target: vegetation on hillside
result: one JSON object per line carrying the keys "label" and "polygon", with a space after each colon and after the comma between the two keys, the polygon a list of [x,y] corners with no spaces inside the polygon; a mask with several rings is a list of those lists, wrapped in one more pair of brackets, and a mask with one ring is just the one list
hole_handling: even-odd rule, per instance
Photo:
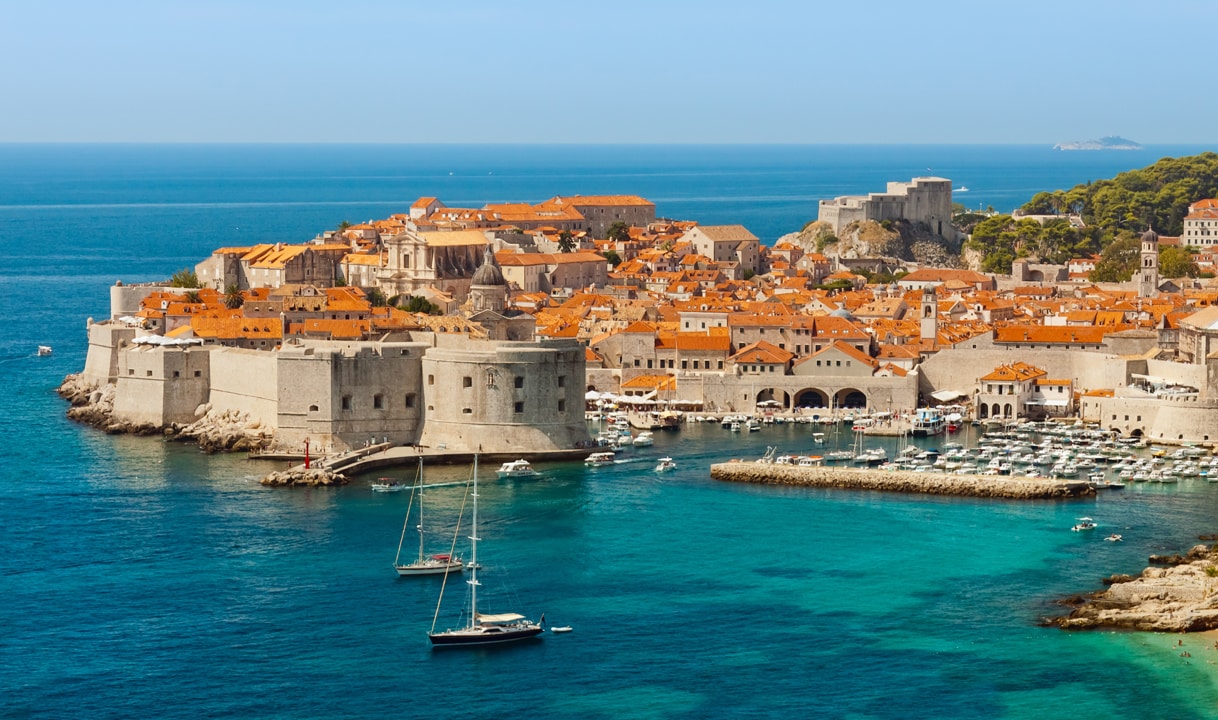
{"label": "vegetation on hillside", "polygon": [[1198,155],[1180,158],[1165,158],[1147,167],[1118,174],[1115,178],[1077,185],[1069,190],[1037,193],[1022,209],[1029,214],[1060,214],[1071,212],[1080,213],[1087,226],[1097,226],[1114,233],[1119,230],[1142,232],[1149,226],[1165,236],[1178,236],[1182,231],[1182,222],[1191,203],[1207,198],[1218,197],[1218,153],[1209,152]]}

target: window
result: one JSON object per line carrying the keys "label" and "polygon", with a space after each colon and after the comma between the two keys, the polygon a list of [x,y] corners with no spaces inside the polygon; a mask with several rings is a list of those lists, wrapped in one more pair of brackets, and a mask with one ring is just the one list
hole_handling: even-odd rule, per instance
{"label": "window", "polygon": [[352,399],[350,395],[344,395],[341,400],[341,406],[342,410],[346,411],[350,411],[352,408]]}
{"label": "window", "polygon": [[462,409],[462,414],[472,414],[472,409],[467,407]]}
{"label": "window", "polygon": [[136,371],[132,368],[129,368],[129,374],[130,376],[134,376],[135,372]]}
{"label": "window", "polygon": [[427,381],[428,385],[434,385],[434,381],[435,381],[434,375],[428,375],[428,379]]}
{"label": "window", "polygon": [[405,396],[405,408],[414,408],[416,403],[416,394],[410,393]]}
{"label": "window", "polygon": [[383,409],[383,395],[379,394],[375,394],[373,398],[373,409]]}
{"label": "window", "polygon": [[718,369],[721,370],[723,369],[723,362],[724,361],[720,360],[718,362]]}
{"label": "window", "polygon": [[146,376],[149,377],[150,377],[154,374],[153,373],[151,370],[147,370],[146,372]]}
{"label": "window", "polygon": [[688,369],[688,360],[682,360],[681,365],[681,369],[685,370]]}
{"label": "window", "polygon": [[560,400],[559,399],[557,408],[559,412],[564,412],[566,411],[565,404],[565,400]]}
{"label": "window", "polygon": [[180,372],[175,370],[174,372],[173,370],[173,377],[175,378],[179,378],[180,376]]}
{"label": "window", "polygon": [[194,377],[201,377],[201,371],[197,370],[195,370],[194,373]]}
{"label": "window", "polygon": [[462,388],[472,388],[472,377],[468,376],[464,376],[462,382]]}
{"label": "window", "polygon": [[522,389],[524,385],[524,378],[521,376],[515,376],[514,381],[514,387],[517,389]]}
{"label": "window", "polygon": [[524,405],[523,401],[516,401],[514,404],[514,412],[518,414],[523,413],[524,409]]}
{"label": "window", "polygon": [[486,370],[485,377],[486,375],[486,387],[491,388],[495,388],[497,381],[497,374],[495,369],[491,368]]}
{"label": "window", "polygon": [[319,411],[319,406],[315,404],[309,406],[309,411],[311,412],[315,412]]}

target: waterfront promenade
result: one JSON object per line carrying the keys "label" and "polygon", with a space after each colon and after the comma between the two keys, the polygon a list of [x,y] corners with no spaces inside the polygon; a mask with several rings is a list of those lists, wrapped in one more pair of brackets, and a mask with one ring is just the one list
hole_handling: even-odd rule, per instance
{"label": "waterfront promenade", "polygon": [[[310,461],[311,469],[350,476],[381,469],[413,466],[421,459],[428,464],[471,464],[476,453],[452,450],[442,447],[404,446],[382,443],[342,453],[325,455]],[[530,462],[547,461],[582,460],[598,448],[577,448],[549,451],[526,451],[507,453],[479,453],[478,458],[485,463],[500,463],[524,458]],[[291,466],[290,471],[300,471],[306,469],[303,463]],[[257,460],[261,456],[250,456]]]}

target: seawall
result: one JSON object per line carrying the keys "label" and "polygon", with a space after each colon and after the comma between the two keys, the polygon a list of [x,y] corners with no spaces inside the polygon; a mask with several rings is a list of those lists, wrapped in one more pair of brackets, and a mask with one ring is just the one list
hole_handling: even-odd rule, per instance
{"label": "seawall", "polygon": [[1096,493],[1086,481],[1002,476],[958,475],[834,467],[805,467],[748,462],[730,462],[711,465],[711,477],[721,481],[812,487],[1009,499],[1051,499],[1090,496]]}

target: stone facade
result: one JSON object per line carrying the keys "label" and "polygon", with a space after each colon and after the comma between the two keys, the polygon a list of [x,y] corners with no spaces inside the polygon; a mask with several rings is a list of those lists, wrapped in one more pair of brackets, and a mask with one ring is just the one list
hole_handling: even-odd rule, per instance
{"label": "stone facade", "polygon": [[836,234],[852,222],[868,220],[878,221],[903,219],[928,226],[933,232],[947,239],[955,239],[957,232],[951,224],[952,212],[952,185],[950,180],[936,177],[917,177],[908,182],[888,182],[886,193],[874,193],[864,196],[844,196],[819,202],[818,220],[829,223]]}
{"label": "stone facade", "polygon": [[279,446],[298,447],[308,438],[314,448],[345,450],[373,441],[426,445],[476,451],[480,444],[486,452],[529,452],[570,448],[590,440],[583,419],[585,352],[576,340],[514,342],[471,339],[463,335],[412,333],[409,340],[398,342],[304,340],[273,351],[213,347],[166,347],[131,344],[133,330],[117,322],[92,324],[86,374],[95,385],[115,384],[114,420],[121,423],[165,427],[193,423],[205,410],[245,415],[271,433]]}

